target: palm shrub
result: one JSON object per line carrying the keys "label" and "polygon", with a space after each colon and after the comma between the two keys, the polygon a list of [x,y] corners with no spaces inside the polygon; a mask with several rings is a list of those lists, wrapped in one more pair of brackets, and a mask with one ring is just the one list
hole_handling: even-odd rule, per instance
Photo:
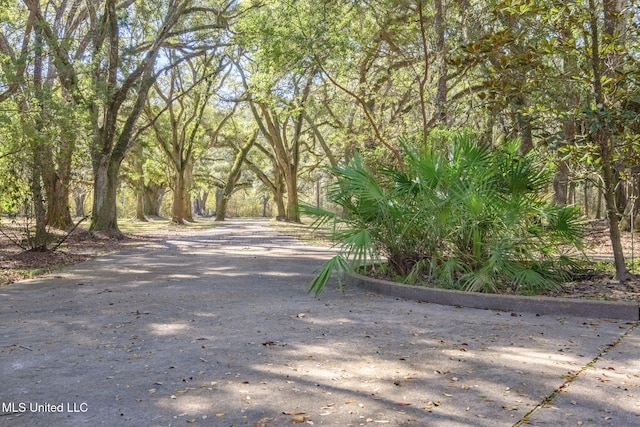
{"label": "palm shrub", "polygon": [[332,222],[334,227],[333,237],[339,248],[338,254],[325,264],[308,289],[319,294],[324,288],[332,273],[378,267],[383,259],[390,275],[402,277],[404,281],[473,291],[492,292],[534,292],[560,286],[569,276],[576,265],[571,258],[562,254],[566,248],[580,248],[582,237],[582,227],[579,210],[571,206],[555,206],[546,195],[550,182],[549,170],[534,152],[524,155],[517,154],[517,141],[493,147],[479,143],[473,133],[452,134],[446,149],[418,149],[407,139],[401,141],[405,163],[403,168],[382,168],[372,171],[357,152],[349,163],[330,169],[337,179],[329,192],[329,199],[339,207],[339,213],[303,205],[303,211],[317,216],[316,225]]}

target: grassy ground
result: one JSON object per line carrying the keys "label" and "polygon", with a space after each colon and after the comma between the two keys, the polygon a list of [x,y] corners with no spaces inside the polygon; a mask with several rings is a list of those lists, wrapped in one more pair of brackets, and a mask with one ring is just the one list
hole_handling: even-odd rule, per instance
{"label": "grassy ground", "polygon": [[302,217],[301,223],[295,223],[272,220],[270,221],[270,225],[281,232],[314,245],[325,246],[333,246],[330,237],[333,231],[331,225],[325,225],[321,227],[316,227],[314,226],[312,217]]}
{"label": "grassy ground", "polygon": [[49,232],[50,240],[47,247],[53,248],[63,241],[55,251],[39,252],[28,251],[29,245],[25,238],[27,225],[19,219],[1,218],[0,227],[0,285],[49,273],[66,265],[74,264],[101,255],[129,247],[141,246],[149,243],[167,238],[195,234],[218,225],[211,219],[205,218],[181,225],[175,224],[165,218],[150,218],[147,222],[129,219],[119,219],[119,227],[124,236],[116,236],[112,234],[88,231],[88,224],[82,223],[70,234],[53,230]]}
{"label": "grassy ground", "polygon": [[126,234],[138,235],[153,234],[168,232],[184,233],[185,232],[195,232],[212,228],[218,224],[211,218],[199,218],[192,222],[188,222],[184,224],[180,224],[172,223],[168,218],[154,217],[150,217],[146,222],[133,219],[122,219],[118,222],[120,230]]}

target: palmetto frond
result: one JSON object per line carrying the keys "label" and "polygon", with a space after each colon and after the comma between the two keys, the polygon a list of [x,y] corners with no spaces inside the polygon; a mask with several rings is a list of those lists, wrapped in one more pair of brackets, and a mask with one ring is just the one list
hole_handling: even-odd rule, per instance
{"label": "palmetto frond", "polygon": [[341,249],[340,257],[329,262],[313,282],[312,290],[320,292],[329,279],[331,267],[340,271],[361,267],[385,257],[392,273],[406,277],[409,282],[424,280],[474,291],[493,292],[508,288],[519,291],[552,287],[565,278],[570,266],[569,260],[555,256],[562,245],[579,245],[582,234],[579,212],[575,208],[550,205],[544,194],[550,178],[535,153],[517,155],[517,142],[509,142],[498,148],[479,144],[472,133],[453,134],[446,150],[417,148],[407,138],[400,141],[406,161],[404,169],[390,168],[372,172],[357,153],[349,163],[332,169],[337,181],[330,193],[331,200],[342,209],[342,216],[305,207],[306,212],[318,214],[325,220],[341,224],[334,235]]}

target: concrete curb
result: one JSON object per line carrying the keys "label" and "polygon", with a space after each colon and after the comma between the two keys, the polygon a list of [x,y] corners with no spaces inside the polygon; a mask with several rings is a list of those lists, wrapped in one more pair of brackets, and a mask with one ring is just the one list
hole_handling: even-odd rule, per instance
{"label": "concrete curb", "polygon": [[514,312],[524,312],[540,314],[563,315],[636,321],[640,320],[640,303],[636,302],[607,301],[561,298],[489,294],[413,286],[382,280],[370,278],[355,274],[348,274],[345,278],[345,283],[376,293],[400,298],[445,305],[491,310]]}

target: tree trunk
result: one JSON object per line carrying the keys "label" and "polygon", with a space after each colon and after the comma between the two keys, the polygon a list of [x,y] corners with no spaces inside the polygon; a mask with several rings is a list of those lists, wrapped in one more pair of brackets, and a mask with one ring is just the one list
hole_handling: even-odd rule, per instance
{"label": "tree trunk", "polygon": [[144,208],[144,212],[145,216],[149,216],[160,217],[160,208],[162,199],[165,193],[165,187],[161,185],[153,183],[149,183],[143,187]]}
{"label": "tree trunk", "polygon": [[135,217],[138,221],[149,222],[145,215],[144,190],[144,176],[140,174],[140,177],[135,180],[135,187],[136,209]]}
{"label": "tree trunk", "polygon": [[277,170],[275,173],[274,181],[275,185],[274,190],[274,199],[277,208],[277,212],[276,219],[280,221],[286,220],[286,211],[285,204],[284,200],[285,188],[282,176]]}
{"label": "tree trunk", "polygon": [[[30,188],[33,199],[32,203],[33,205],[35,221],[35,234],[33,238],[30,242],[30,250],[35,251],[46,251],[47,247],[46,214],[46,209],[44,201],[44,196],[41,183],[41,169],[42,159],[39,145],[36,141],[32,141],[33,153],[33,166],[31,171],[30,184]],[[37,135],[36,139],[40,138]]]}
{"label": "tree trunk", "polygon": [[117,222],[117,199],[119,163],[111,160],[111,156],[99,155],[94,164],[94,179],[93,183],[94,195],[91,221],[90,230],[112,232],[116,234],[120,234]]}
{"label": "tree trunk", "polygon": [[[605,74],[604,63],[600,55],[600,49],[598,19],[594,0],[589,0],[591,43],[591,65],[593,73],[593,92],[596,103],[595,123],[590,127],[596,129],[591,132],[591,138],[598,146],[604,184],[603,194],[609,223],[610,236],[614,258],[614,262],[616,270],[616,279],[623,281],[631,279],[631,275],[626,268],[620,233],[618,214],[615,198],[615,175],[612,150],[613,138],[601,110],[606,107],[602,82]],[[609,16],[616,11],[607,9],[616,5],[615,0],[605,0],[604,5],[605,17]],[[607,43],[611,42],[614,36],[612,28],[608,34],[605,18],[605,38],[608,38]]]}
{"label": "tree trunk", "polygon": [[220,188],[216,188],[215,195],[216,214],[217,216],[217,213],[220,209],[220,205],[222,201],[222,196],[223,190]]}
{"label": "tree trunk", "polygon": [[33,205],[36,227],[34,239],[31,243],[31,249],[35,251],[45,251],[47,247],[46,214],[46,210],[41,182],[42,178],[43,157],[44,105],[42,81],[43,52],[41,28],[36,27],[34,63],[33,79],[34,83],[35,97],[37,101],[38,111],[35,121],[35,134],[31,136],[30,147],[32,151],[32,158],[33,162],[31,170],[30,187],[33,199]]}
{"label": "tree trunk", "polygon": [[200,198],[196,195],[193,200],[193,215],[202,216],[201,203]]}
{"label": "tree trunk", "polygon": [[603,199],[602,195],[603,193],[599,186],[597,186],[597,192],[596,211],[595,218],[599,220],[600,219],[602,218],[602,199]]}
{"label": "tree trunk", "polygon": [[[299,88],[295,85],[294,95],[297,102],[298,111],[295,116],[289,112],[282,123],[279,119],[280,114],[272,109],[265,102],[258,102],[259,112],[254,101],[250,100],[249,105],[253,116],[263,136],[267,140],[273,151],[273,156],[270,156],[274,165],[274,177],[275,187],[274,198],[278,206],[278,219],[296,222],[300,222],[300,216],[298,202],[297,177],[299,165],[300,141],[305,114],[306,103],[312,87],[315,70],[310,71],[301,93],[298,92]],[[288,121],[294,117],[294,129],[293,136],[290,142],[287,136]],[[284,209],[283,194],[278,194],[284,187],[287,192],[287,208]],[[240,67],[238,67],[244,86],[248,89],[245,77]],[[371,118],[362,98],[355,96],[362,103],[366,115]],[[379,136],[379,131],[372,120],[370,122]],[[284,186],[279,185],[278,180],[284,180]]]}
{"label": "tree trunk", "polygon": [[627,210],[628,206],[627,187],[627,181],[623,178],[624,168],[623,161],[621,160],[616,161],[614,166],[613,171],[615,194],[615,202],[617,209],[617,211],[620,216],[624,216],[624,214]]}
{"label": "tree trunk", "polygon": [[268,196],[263,196],[262,204],[263,206],[262,213],[262,217],[267,217],[267,209],[268,203],[270,199]]}
{"label": "tree trunk", "polygon": [[52,145],[47,143],[45,155],[50,161],[43,163],[42,176],[45,190],[47,197],[47,212],[46,221],[48,226],[63,230],[69,229],[74,225],[71,215],[69,203],[70,201],[70,195],[69,188],[72,170],[72,158],[75,147],[75,140],[76,136],[73,128],[75,124],[75,120],[69,122],[63,121],[57,125],[60,127],[61,134],[59,139],[56,144],[58,146],[55,154]]}
{"label": "tree trunk", "polygon": [[631,229],[634,233],[639,226],[638,218],[640,211],[640,202],[638,199],[640,195],[640,177],[638,174],[637,166],[632,169],[633,177],[633,193],[632,206]]}
{"label": "tree trunk", "polygon": [[184,170],[177,170],[174,179],[173,193],[172,210],[172,217],[171,222],[178,224],[184,224],[184,199],[185,189]]}
{"label": "tree trunk", "polygon": [[[434,23],[437,34],[436,45],[436,60],[438,75],[435,103],[436,113],[436,123],[446,127],[448,124],[447,109],[447,94],[448,90],[447,85],[448,77],[448,73],[446,53],[446,38],[445,11],[443,5],[443,0],[435,0],[435,12]],[[427,129],[422,130],[426,133]]]}
{"label": "tree trunk", "polygon": [[222,190],[219,197],[217,205],[218,205],[216,212],[215,221],[223,221],[225,220],[228,201],[230,197],[226,195],[226,187]]}
{"label": "tree trunk", "polygon": [[575,187],[574,185],[570,185],[568,188],[568,203],[569,203],[573,205],[576,203],[576,198],[575,193],[576,195]]}
{"label": "tree trunk", "polygon": [[533,141],[531,119],[526,113],[522,112],[526,106],[526,101],[524,95],[519,95],[515,97],[515,107],[517,110],[515,113],[515,122],[520,140],[520,144],[518,150],[519,154],[525,154],[533,149]]}
{"label": "tree trunk", "polygon": [[199,206],[201,215],[206,216],[207,214],[207,202],[209,194],[209,192],[205,190],[203,190],[200,199],[200,204]]}
{"label": "tree trunk", "polygon": [[558,164],[556,174],[553,181],[554,197],[555,203],[558,205],[566,205],[568,200],[569,167],[567,161],[562,159],[558,160]]}
{"label": "tree trunk", "polygon": [[145,215],[144,200],[144,195],[142,189],[138,188],[137,188],[135,193],[136,197],[136,214],[135,216],[138,221],[147,222],[148,222],[148,220]]}
{"label": "tree trunk", "polygon": [[297,186],[297,173],[291,173],[286,176],[287,199],[286,220],[290,222],[295,222],[297,223],[301,222],[299,207],[299,202]]}
{"label": "tree trunk", "polygon": [[144,222],[148,221],[145,215],[144,200],[144,195],[145,179],[143,162],[145,157],[142,144],[136,143],[131,149],[133,175],[134,174],[136,178],[132,180],[133,188],[136,201],[135,216],[136,220]]}
{"label": "tree trunk", "polygon": [[74,202],[75,206],[75,216],[78,217],[84,217],[85,215],[84,203],[85,203],[87,193],[83,191],[84,192],[74,192],[73,197]]}
{"label": "tree trunk", "polygon": [[43,180],[45,184],[45,190],[47,201],[46,224],[51,227],[63,230],[70,228],[73,224],[69,206],[69,196],[68,183],[63,182],[56,174],[50,175],[44,171],[49,167],[44,166],[43,171]]}
{"label": "tree trunk", "polygon": [[193,213],[193,206],[192,202],[191,191],[193,184],[193,165],[192,160],[186,160],[186,165],[184,173],[184,181],[183,204],[183,210],[184,220],[190,222],[194,222]]}
{"label": "tree trunk", "polygon": [[[140,82],[139,92],[130,113],[116,138],[117,116],[117,111],[112,112],[101,126],[98,125],[98,120],[94,117],[94,143],[92,157],[94,176],[94,199],[90,230],[112,232],[116,234],[121,234],[117,223],[117,203],[118,175],[122,161],[129,147],[133,133],[135,125],[142,111],[149,89],[155,78],[149,69],[148,76]],[[112,147],[108,154],[103,153],[99,147]]]}
{"label": "tree trunk", "polygon": [[251,137],[238,151],[228,177],[227,182],[222,192],[222,194],[216,215],[216,221],[223,221],[225,216],[227,203],[231,196],[236,185],[238,179],[242,170],[242,166],[249,152],[257,140],[258,132],[256,131]]}
{"label": "tree trunk", "polygon": [[585,218],[588,218],[590,214],[589,203],[589,181],[585,179],[584,184],[584,214]]}
{"label": "tree trunk", "polygon": [[[284,175],[287,188],[287,198],[288,202],[287,211],[287,220],[292,222],[301,223],[299,207],[298,185],[297,184],[299,165],[300,150],[302,130],[304,119],[304,111],[306,107],[306,103],[311,90],[313,79],[313,72],[307,81],[300,97],[300,101],[299,106],[300,110],[295,119],[294,132],[291,144],[291,157],[284,171]],[[286,134],[283,129],[282,139],[286,146]]]}
{"label": "tree trunk", "polygon": [[[571,115],[563,120],[562,127],[562,139],[560,146],[555,155],[557,164],[557,169],[553,184],[554,190],[554,199],[556,204],[561,205],[565,205],[568,200],[568,188],[570,176],[570,171],[567,159],[567,155],[563,152],[562,148],[574,143],[576,137],[577,127],[577,122],[575,116]],[[567,49],[565,54],[562,59],[562,70],[565,74],[570,75],[578,72],[578,62],[575,54],[576,48],[576,44],[572,29],[568,25],[560,31],[560,36],[563,44],[571,46],[571,49]],[[580,97],[576,90],[570,87],[560,101],[558,102],[565,111],[575,111],[580,109]]]}
{"label": "tree trunk", "polygon": [[315,193],[316,197],[316,207],[319,208],[321,207],[321,179],[322,178],[318,177],[316,179]]}
{"label": "tree trunk", "polygon": [[[276,204],[277,209],[276,220],[285,220],[284,188],[282,178],[275,164],[275,159],[258,144],[255,145],[269,157],[274,165],[274,169],[273,180],[269,179],[263,171],[250,161],[247,158],[245,161],[250,170],[252,171],[265,186],[269,188]],[[263,199],[263,215],[267,215],[267,205],[269,200],[269,196],[265,196]]]}
{"label": "tree trunk", "polygon": [[[300,218],[298,206],[297,181],[299,138],[299,128],[302,124],[303,116],[301,112],[298,116],[298,119],[296,123],[293,140],[290,147],[286,138],[286,122],[282,124],[278,122],[276,113],[270,112],[264,104],[259,104],[264,118],[264,123],[258,114],[254,112],[254,116],[258,122],[264,136],[272,147],[274,155],[274,171],[276,182],[279,178],[282,184],[278,189],[286,189],[287,199],[286,207],[284,210],[284,215],[281,215],[280,206],[278,216],[280,220],[295,222],[300,222]],[[284,202],[284,195],[275,194],[276,203]]]}
{"label": "tree trunk", "polygon": [[609,224],[610,236],[616,270],[616,278],[621,281],[626,280],[630,280],[631,276],[626,267],[624,255],[621,240],[621,236],[617,209],[615,201],[615,181],[613,168],[611,164],[610,137],[605,129],[601,128],[596,131],[596,135],[595,139],[599,146],[603,172],[604,188],[604,196],[607,213],[607,217]]}

